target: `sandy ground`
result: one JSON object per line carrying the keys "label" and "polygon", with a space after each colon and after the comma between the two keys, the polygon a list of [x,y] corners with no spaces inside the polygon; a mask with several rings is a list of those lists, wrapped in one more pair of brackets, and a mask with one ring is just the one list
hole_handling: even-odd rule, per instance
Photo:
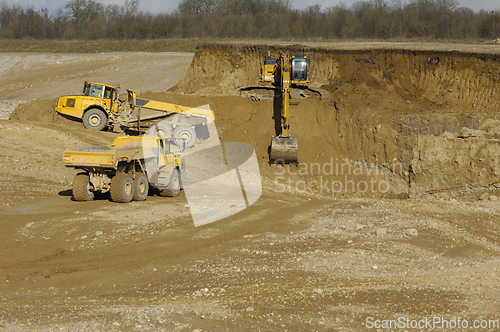
{"label": "sandy ground", "polygon": [[[499,330],[500,208],[500,188],[492,177],[486,182],[454,183],[437,171],[438,182],[452,183],[435,190],[418,190],[412,196],[403,175],[380,173],[376,183],[384,180],[397,189],[389,198],[383,196],[365,197],[352,193],[335,194],[330,190],[300,190],[296,183],[310,183],[322,174],[297,175],[298,169],[284,172],[291,185],[285,187],[279,177],[285,169],[267,164],[266,148],[272,131],[272,101],[255,102],[219,93],[217,81],[213,92],[150,92],[143,95],[193,106],[209,103],[216,114],[216,122],[222,141],[246,141],[255,146],[262,176],[263,194],[253,206],[231,217],[200,227],[194,227],[184,193],[174,199],[151,194],[145,202],[113,203],[106,196],[91,202],[74,202],[71,197],[71,182],[77,171],[63,167],[62,156],[64,149],[110,143],[117,134],[84,130],[82,124],[54,117],[50,107],[57,96],[78,91],[84,78],[142,91],[163,91],[188,74],[178,89],[192,81],[193,67],[188,70],[193,55],[165,54],[152,56],[150,66],[146,56],[137,57],[129,54],[80,56],[36,55],[44,59],[16,74],[17,66],[35,56],[2,55],[11,62],[0,77],[5,94],[12,103],[40,98],[13,112],[19,120],[0,120],[0,226],[0,329],[19,331],[29,330],[202,331],[319,331],[402,330],[465,330],[465,325],[484,330]],[[332,81],[331,100],[304,100],[293,110],[317,109],[313,122],[302,118],[297,125],[305,156],[324,164],[327,156],[337,153],[350,162],[374,163],[369,154],[339,141],[339,132],[354,141],[367,136],[359,119],[381,124],[382,137],[375,135],[363,142],[366,151],[377,151],[387,136],[410,150],[407,164],[427,170],[439,167],[430,156],[444,160],[443,148],[481,150],[492,159],[483,162],[475,155],[456,154],[447,158],[469,161],[469,180],[476,174],[485,174],[481,162],[495,168],[496,121],[493,109],[483,109],[481,121],[461,120],[455,125],[442,125],[452,118],[477,119],[445,112],[447,108],[419,98],[402,99],[387,85],[382,87],[373,71],[355,68],[335,77],[351,77],[350,86]],[[414,142],[408,131],[400,130],[398,136],[385,128],[396,115],[401,119],[400,105],[409,105],[404,123],[419,127],[427,118],[445,117]],[[154,88],[150,77],[162,78],[161,62],[175,64],[169,75],[162,88]],[[112,63],[117,56],[119,70],[106,64],[93,76],[89,74],[101,57]],[[316,122],[315,132],[334,131],[324,142],[305,132]],[[76,76],[68,78],[60,74],[56,61],[65,61]],[[414,185],[423,187],[432,174],[415,178]],[[127,73],[125,68],[136,68],[136,61],[142,63],[141,71]],[[227,85],[239,74],[228,71],[231,77],[220,81]],[[345,131],[353,121],[359,133]],[[388,104],[395,104],[385,121]],[[460,134],[463,123],[472,128]],[[368,107],[374,115],[362,117]],[[47,85],[58,86],[58,91],[46,89]],[[398,154],[385,147],[386,155]],[[358,113],[346,110],[362,106]],[[374,78],[366,87],[366,77]],[[355,63],[374,65],[364,60]],[[335,58],[340,63],[349,59]]]}
{"label": "sandy ground", "polygon": [[126,89],[132,89],[138,93],[148,91],[165,91],[177,83],[180,77],[184,76],[193,55],[189,53],[129,53],[81,54],[43,54],[21,53],[8,53],[0,54],[0,119],[8,119],[9,111],[12,111],[19,102],[24,102],[36,99],[53,99],[65,94],[81,93],[84,79],[115,86],[119,84],[125,89],[121,91],[126,93]]}

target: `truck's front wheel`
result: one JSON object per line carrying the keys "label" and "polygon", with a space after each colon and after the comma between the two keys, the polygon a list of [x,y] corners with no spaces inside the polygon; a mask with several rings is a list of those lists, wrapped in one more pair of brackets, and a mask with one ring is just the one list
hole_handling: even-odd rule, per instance
{"label": "truck's front wheel", "polygon": [[129,174],[123,173],[118,173],[113,177],[111,181],[110,194],[112,201],[117,202],[124,203],[129,202],[133,199],[134,195],[134,182],[133,178]]}
{"label": "truck's front wheel", "polygon": [[160,191],[160,195],[162,196],[171,197],[177,197],[179,194],[181,187],[181,182],[179,172],[176,168],[172,173],[170,181],[167,188]]}
{"label": "truck's front wheel", "polygon": [[91,190],[92,187],[90,181],[90,176],[86,173],[80,173],[75,176],[73,183],[72,190],[73,198],[77,201],[90,201],[94,199],[94,194]]}
{"label": "truck's front wheel", "polygon": [[106,125],[107,123],[107,119],[105,114],[102,110],[98,109],[90,109],[84,114],[83,121],[84,124],[87,129],[97,130],[99,131],[103,129]]}

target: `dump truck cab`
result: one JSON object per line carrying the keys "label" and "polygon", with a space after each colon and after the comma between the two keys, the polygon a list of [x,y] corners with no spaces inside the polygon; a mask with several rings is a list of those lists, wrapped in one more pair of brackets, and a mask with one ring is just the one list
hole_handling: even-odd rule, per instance
{"label": "dump truck cab", "polygon": [[109,85],[97,83],[92,83],[85,80],[82,95],[73,95],[63,96],[59,98],[57,106],[55,109],[58,113],[66,117],[82,119],[85,127],[89,129],[98,130],[102,130],[107,126],[109,118],[119,110],[121,102],[118,100],[119,90],[119,85],[115,87]]}

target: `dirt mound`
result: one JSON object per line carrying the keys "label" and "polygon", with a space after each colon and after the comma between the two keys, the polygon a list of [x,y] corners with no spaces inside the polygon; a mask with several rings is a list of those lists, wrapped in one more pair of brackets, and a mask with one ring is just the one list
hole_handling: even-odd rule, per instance
{"label": "dirt mound", "polygon": [[64,124],[81,126],[81,123],[76,122],[72,120],[65,118],[55,112],[54,108],[57,104],[57,98],[49,100],[45,99],[38,99],[25,103],[19,105],[9,116],[9,120],[34,121],[44,123],[64,123]]}
{"label": "dirt mound", "polygon": [[[457,135],[463,128],[478,129],[489,121],[496,121],[500,90],[499,56],[495,54],[382,49],[340,50],[313,48],[297,45],[279,47],[266,45],[245,46],[217,44],[199,47],[186,76],[172,91],[186,93],[211,103],[217,115],[218,127],[225,140],[243,140],[255,145],[263,163],[263,171],[287,188],[337,194],[402,197],[464,186],[485,185],[500,181],[500,174],[494,170],[496,157],[484,158],[500,155],[495,133],[479,140]],[[216,99],[221,96],[238,95],[241,87],[258,84],[262,61],[268,50],[275,56],[280,50],[292,54],[306,54],[311,60],[309,76],[313,86],[320,87],[330,92],[332,98],[325,100],[303,100],[291,110],[291,134],[299,137],[299,167],[284,170],[264,165],[271,138],[274,133],[272,115],[274,106],[271,100],[252,104],[238,97]],[[433,154],[441,157],[432,159],[427,151],[431,145],[435,150]],[[445,133],[454,134],[446,138],[440,136]],[[486,149],[489,153],[475,153]]]}

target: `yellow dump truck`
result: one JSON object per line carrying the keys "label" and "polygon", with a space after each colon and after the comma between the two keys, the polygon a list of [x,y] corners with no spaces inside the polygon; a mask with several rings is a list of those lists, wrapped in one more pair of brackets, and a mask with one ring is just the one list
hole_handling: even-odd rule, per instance
{"label": "yellow dump truck", "polygon": [[[177,143],[179,138],[183,139],[188,147],[193,146],[197,138],[202,140],[209,138],[209,131],[206,123],[215,119],[214,111],[200,108],[195,108],[168,103],[137,98],[136,93],[132,90],[127,90],[128,102],[119,99],[119,85],[115,87],[109,85],[85,81],[82,95],[67,95],[59,98],[55,111],[65,117],[81,120],[86,128],[96,130],[108,129],[117,132],[145,132],[154,125],[160,135],[175,138]],[[177,115],[174,120],[170,121],[171,115]]]}
{"label": "yellow dump truck", "polygon": [[73,196],[76,201],[86,201],[93,200],[96,193],[110,193],[111,200],[117,202],[129,202],[133,200],[146,200],[150,186],[157,188],[162,196],[177,196],[181,188],[181,182],[185,175],[185,161],[179,156],[181,151],[172,138],[164,138],[156,136],[122,136],[116,138],[110,146],[100,146],[64,151],[63,161],[65,166],[83,170],[75,176],[72,187]]}

